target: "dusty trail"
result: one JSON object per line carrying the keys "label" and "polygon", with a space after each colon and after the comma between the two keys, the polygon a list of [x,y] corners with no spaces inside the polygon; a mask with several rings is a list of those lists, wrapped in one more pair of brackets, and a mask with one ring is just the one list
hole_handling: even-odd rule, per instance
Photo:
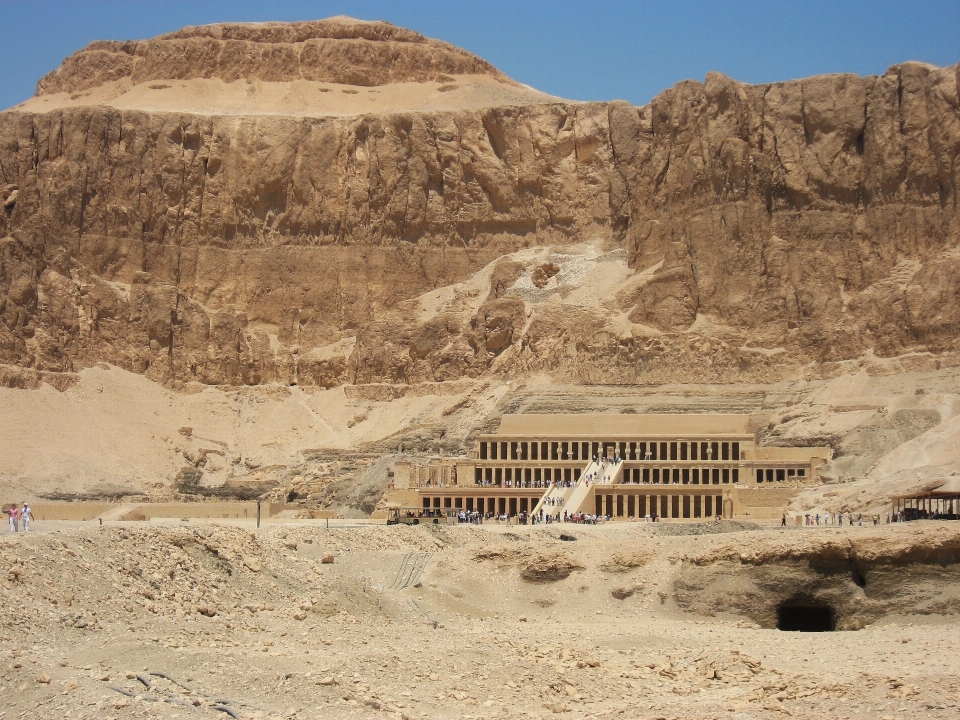
{"label": "dusty trail", "polygon": [[[275,716],[306,718],[627,717],[655,718],[892,717],[955,718],[960,700],[960,664],[950,649],[960,640],[957,613],[960,530],[947,524],[923,523],[875,528],[745,530],[733,523],[710,535],[669,535],[650,525],[531,527],[360,527],[328,530],[308,525],[254,530],[210,524],[179,527],[121,525],[2,537],[0,548],[7,571],[0,593],[4,628],[0,685],[9,690],[6,717],[227,717],[224,707],[244,718]],[[758,582],[749,572],[758,565],[774,575],[772,587],[800,575],[817,598],[851,597],[835,607],[838,625],[860,617],[862,630],[831,633],[789,633],[768,626],[767,616],[741,604]],[[826,567],[822,560],[840,546],[859,548],[865,586],[858,585],[844,568]],[[916,602],[917,592],[940,599],[924,607]],[[320,562],[326,552],[335,553],[333,565]],[[717,574],[725,562],[738,571]],[[577,540],[559,541],[561,530]]]}

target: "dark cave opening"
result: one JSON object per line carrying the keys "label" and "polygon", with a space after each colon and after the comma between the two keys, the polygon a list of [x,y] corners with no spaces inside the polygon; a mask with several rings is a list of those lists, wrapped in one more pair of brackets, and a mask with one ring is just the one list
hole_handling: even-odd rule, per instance
{"label": "dark cave opening", "polygon": [[836,630],[836,620],[833,608],[828,605],[807,601],[786,601],[779,606],[777,612],[777,629],[783,631],[806,632],[829,632]]}

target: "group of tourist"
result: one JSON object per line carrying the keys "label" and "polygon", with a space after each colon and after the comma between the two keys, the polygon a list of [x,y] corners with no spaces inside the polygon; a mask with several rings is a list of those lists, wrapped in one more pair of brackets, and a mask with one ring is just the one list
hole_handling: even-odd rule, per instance
{"label": "group of tourist", "polygon": [[562,515],[559,513],[545,515],[541,509],[540,513],[534,515],[532,524],[572,523],[585,524],[595,524],[612,520],[612,517],[608,515],[594,515],[583,513],[569,513],[565,510]]}
{"label": "group of tourist", "polygon": [[13,504],[5,511],[8,515],[9,519],[9,531],[12,533],[19,532],[21,524],[24,532],[28,532],[33,515],[27,503],[24,501],[22,509],[18,509],[17,504]]}
{"label": "group of tourist", "polygon": [[[812,514],[808,513],[804,515],[804,526],[843,526],[845,518],[848,526],[858,525],[856,526],[864,526],[864,517],[862,513],[858,513],[855,518],[853,513],[824,513],[822,516],[818,513]],[[874,514],[866,519],[868,523],[875,525],[879,525],[882,517],[878,514]],[[781,526],[786,526],[786,515],[784,514],[781,520]],[[887,522],[891,521],[888,515]]]}
{"label": "group of tourist", "polygon": [[[670,484],[677,485],[681,484],[679,480],[675,480],[669,481],[670,480],[659,481],[641,480],[634,479],[623,482],[623,484],[633,485],[646,484],[666,485]],[[702,484],[710,484],[705,482]],[[692,484],[698,484],[697,482]]]}
{"label": "group of tourist", "polygon": [[488,519],[494,516],[492,513],[485,515],[477,511],[469,511],[461,510],[458,514],[458,523],[482,524],[485,517]]}
{"label": "group of tourist", "polygon": [[523,481],[508,479],[503,480],[502,484],[496,483],[489,479],[475,482],[475,484],[485,487],[491,487],[495,486],[500,487],[532,488],[541,489],[560,487],[572,487],[576,485],[576,482],[568,480],[564,481],[528,480]]}
{"label": "group of tourist", "polygon": [[581,513],[575,513],[568,515],[565,511],[564,515],[563,522],[567,523],[586,524],[590,524],[595,525],[599,522],[607,522],[611,520],[611,517],[606,515],[601,515]]}
{"label": "group of tourist", "polygon": [[[616,466],[623,461],[618,456],[603,458],[599,458],[595,455],[593,459],[593,463],[599,466],[599,470],[592,471],[582,476],[582,479],[587,486],[600,480],[604,477],[608,465]],[[571,483],[572,486],[578,483]]]}
{"label": "group of tourist", "polygon": [[[605,515],[593,515],[582,513],[570,513],[566,512],[554,514],[543,513],[542,509],[539,513],[531,514],[524,511],[515,516],[519,525],[528,525],[562,523],[595,524],[610,521],[612,517]],[[504,513],[500,514],[461,510],[457,515],[459,524],[481,524],[485,521],[493,520],[506,523],[510,521],[511,515]]]}
{"label": "group of tourist", "polygon": [[[497,513],[491,512],[483,513],[476,511],[461,510],[457,514],[458,523],[463,524],[483,524],[484,522],[493,520],[503,522],[508,522],[511,516],[505,513]],[[519,524],[527,524],[527,513],[524,512],[517,515]]]}

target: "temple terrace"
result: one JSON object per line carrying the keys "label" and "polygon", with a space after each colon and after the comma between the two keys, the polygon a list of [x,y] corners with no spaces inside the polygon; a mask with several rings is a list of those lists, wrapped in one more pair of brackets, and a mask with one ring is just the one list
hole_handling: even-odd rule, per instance
{"label": "temple terrace", "polygon": [[766,520],[780,516],[790,499],[802,487],[819,483],[819,468],[832,457],[830,447],[778,447],[758,446],[747,415],[719,414],[595,414],[589,415],[519,414],[503,416],[498,432],[478,436],[470,458],[433,458],[421,464],[406,462],[397,464],[385,508],[406,508],[437,515],[464,512],[496,517],[551,516],[555,519],[583,513],[619,519],[702,520],[722,516]]}

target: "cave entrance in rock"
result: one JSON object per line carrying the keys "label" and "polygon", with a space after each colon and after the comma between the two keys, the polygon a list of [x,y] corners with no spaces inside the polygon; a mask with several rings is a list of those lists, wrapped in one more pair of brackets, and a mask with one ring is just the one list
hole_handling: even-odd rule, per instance
{"label": "cave entrance in rock", "polygon": [[829,632],[836,630],[836,619],[834,610],[830,605],[814,601],[802,600],[791,600],[783,602],[777,609],[777,629],[783,631],[806,632]]}

